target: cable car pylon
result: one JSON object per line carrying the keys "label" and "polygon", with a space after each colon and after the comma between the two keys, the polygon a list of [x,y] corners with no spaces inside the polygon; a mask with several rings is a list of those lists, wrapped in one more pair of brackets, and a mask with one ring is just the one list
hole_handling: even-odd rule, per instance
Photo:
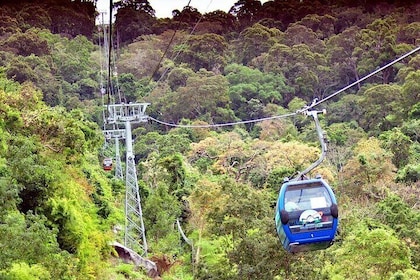
{"label": "cable car pylon", "polygon": [[125,124],[126,162],[126,188],[125,211],[125,222],[124,245],[125,246],[137,252],[142,256],[147,256],[147,250],[148,250],[146,238],[138,183],[137,178],[137,174],[133,150],[133,144],[131,123],[136,123],[147,122],[148,117],[145,113],[147,107],[150,103],[132,103],[128,104],[110,104],[106,106],[108,113],[107,122],[110,124]]}

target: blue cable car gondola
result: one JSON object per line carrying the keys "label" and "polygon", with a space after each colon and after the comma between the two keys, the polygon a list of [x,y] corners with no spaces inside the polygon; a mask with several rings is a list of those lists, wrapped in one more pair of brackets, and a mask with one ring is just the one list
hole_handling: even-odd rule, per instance
{"label": "blue cable car gondola", "polygon": [[324,249],[330,246],[335,237],[338,224],[338,209],[336,200],[333,192],[329,185],[321,178],[298,181],[288,181],[283,184],[280,191],[277,203],[275,220],[276,224],[276,229],[281,243],[287,251],[292,252],[310,251],[320,249]]}
{"label": "blue cable car gondola", "polygon": [[331,245],[336,235],[338,224],[338,209],[336,200],[333,192],[331,188],[322,178],[318,177],[314,179],[304,179],[306,174],[321,163],[326,154],[326,144],[324,138],[317,116],[318,111],[306,112],[314,117],[315,122],[322,149],[320,158],[296,178],[292,180],[285,180],[279,192],[276,208],[275,218],[276,230],[281,243],[285,250],[293,253],[305,251],[310,251],[327,248]]}

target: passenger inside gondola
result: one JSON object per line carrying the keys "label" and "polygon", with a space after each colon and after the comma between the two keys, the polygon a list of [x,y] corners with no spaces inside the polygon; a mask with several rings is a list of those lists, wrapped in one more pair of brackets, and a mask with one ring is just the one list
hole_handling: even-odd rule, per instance
{"label": "passenger inside gondola", "polygon": [[[328,192],[324,186],[315,186],[317,187],[300,188],[296,189],[291,186],[285,193],[285,209],[289,214],[289,219],[288,223],[291,228],[292,232],[313,228],[316,223],[316,228],[330,227],[332,219],[330,208],[332,204],[331,198]],[[323,222],[329,222],[326,224]]]}
{"label": "passenger inside gondola", "polygon": [[315,187],[299,189],[290,189],[286,191],[285,196],[285,210],[289,212],[300,210],[305,210],[323,208],[330,207],[332,203],[331,198],[327,190],[322,186],[318,186],[320,187]]}
{"label": "passenger inside gondola", "polygon": [[300,210],[298,203],[297,205],[297,200],[295,201],[293,201],[293,198],[290,198],[286,197],[285,200],[286,201],[285,205],[285,209],[288,213],[289,212]]}

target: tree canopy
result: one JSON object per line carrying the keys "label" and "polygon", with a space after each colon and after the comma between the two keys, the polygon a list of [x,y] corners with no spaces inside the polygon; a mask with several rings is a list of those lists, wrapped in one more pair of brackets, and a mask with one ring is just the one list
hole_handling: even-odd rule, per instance
{"label": "tree canopy", "polygon": [[[174,11],[172,18],[158,19],[149,1],[130,0],[117,2],[115,24],[95,26],[95,1],[48,0],[44,1],[7,1],[0,2],[0,248],[0,279],[147,279],[145,272],[119,259],[110,242],[123,240],[124,210],[124,182],[102,169],[101,162],[105,156],[116,157],[115,142],[105,140],[100,128],[105,126],[106,105],[115,102],[148,102],[149,122],[133,125],[133,146],[146,235],[149,245],[148,257],[158,265],[159,278],[171,279],[420,279],[420,211],[419,207],[420,153],[420,53],[415,53],[377,74],[334,96],[341,89],[417,47],[419,42],[418,1],[260,1],[256,0],[236,1],[229,12],[214,11],[202,15],[193,5]],[[317,135],[311,118],[298,112],[315,101],[322,101],[314,109],[327,111],[319,120],[327,138],[328,153],[321,165],[309,173],[309,177],[320,175],[333,187],[340,211],[339,231],[332,246],[323,251],[289,254],[282,247],[276,235],[273,220],[277,195],[285,177],[292,177],[318,159],[320,151]],[[121,140],[119,148],[124,162],[126,148]]]}

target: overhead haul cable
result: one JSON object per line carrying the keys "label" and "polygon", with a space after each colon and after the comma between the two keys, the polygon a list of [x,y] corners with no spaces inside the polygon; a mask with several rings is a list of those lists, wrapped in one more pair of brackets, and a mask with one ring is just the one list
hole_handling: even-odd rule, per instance
{"label": "overhead haul cable", "polygon": [[[160,58],[149,80],[149,84],[153,78],[153,77],[157,72],[159,68],[159,67],[167,53],[171,45],[178,30],[181,24],[183,15],[183,13],[180,19],[170,40],[164,52]],[[191,0],[189,0],[187,6],[189,6],[191,2]],[[161,76],[159,80],[163,77]]]}
{"label": "overhead haul cable", "polygon": [[159,120],[149,116],[149,119],[158,123],[161,124],[173,127],[190,128],[212,128],[237,125],[244,124],[261,122],[267,120],[279,119],[294,116],[298,114],[304,113],[316,106],[332,98],[350,88],[358,84],[367,79],[380,72],[420,50],[420,46],[411,51],[396,59],[382,67],[365,76],[361,78],[349,85],[320,100],[315,100],[310,106],[305,106],[301,109],[293,113],[269,117],[250,120],[245,120],[234,122],[223,123],[202,125],[185,125],[169,123],[164,121]]}
{"label": "overhead haul cable", "polygon": [[396,59],[382,67],[363,77],[349,85],[345,87],[330,95],[325,98],[313,103],[309,106],[304,108],[304,110],[308,110],[330,99],[344,91],[356,85],[365,80],[382,71],[396,63],[411,55],[420,50],[420,46],[411,51]]}
{"label": "overhead haul cable", "polygon": [[287,114],[276,116],[269,117],[250,120],[248,120],[233,122],[215,124],[197,125],[189,125],[175,124],[162,121],[161,121],[149,116],[149,119],[158,123],[161,124],[174,127],[189,128],[212,128],[219,127],[232,126],[242,124],[261,122],[266,120],[279,119],[289,117],[296,115],[296,113],[290,113],[288,114]]}
{"label": "overhead haul cable", "polygon": [[[166,49],[155,69],[150,79],[149,80],[149,84],[153,78],[153,77],[158,70],[159,66],[167,52],[169,48],[172,43],[174,36],[177,31],[176,29]],[[190,33],[181,45],[184,45],[188,41],[203,18],[204,15],[202,14],[195,24]],[[167,67],[156,82],[156,85],[150,89],[150,91],[143,97],[145,97],[149,94],[156,88],[158,83],[160,82],[170,69],[170,67]],[[172,55],[170,59],[173,61],[178,57],[182,50],[182,48],[177,51],[175,55]],[[177,30],[182,20],[182,17],[181,17],[177,28]],[[189,1],[186,7],[190,6],[191,0],[189,0]],[[210,0],[210,2],[207,8],[211,5],[212,1],[213,0]]]}

